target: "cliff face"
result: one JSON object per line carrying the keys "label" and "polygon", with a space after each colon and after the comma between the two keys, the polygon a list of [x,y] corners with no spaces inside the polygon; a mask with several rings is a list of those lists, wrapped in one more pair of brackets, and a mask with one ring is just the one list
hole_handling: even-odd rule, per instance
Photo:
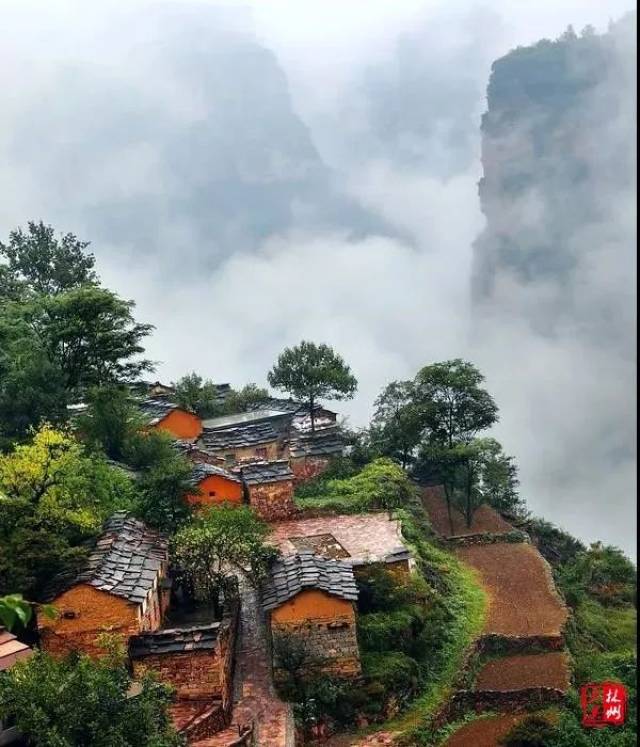
{"label": "cliff face", "polygon": [[632,289],[631,272],[626,279],[620,267],[632,268],[635,231],[632,204],[635,198],[636,157],[635,134],[635,15],[625,17],[600,36],[586,29],[579,37],[569,31],[555,41],[542,41],[534,46],[515,50],[494,63],[487,93],[487,110],[482,119],[482,151],[483,175],[478,188],[487,226],[475,243],[473,293],[477,305],[497,305],[501,310],[520,315],[541,332],[550,333],[568,319],[591,332],[615,311],[616,298],[626,300]]}

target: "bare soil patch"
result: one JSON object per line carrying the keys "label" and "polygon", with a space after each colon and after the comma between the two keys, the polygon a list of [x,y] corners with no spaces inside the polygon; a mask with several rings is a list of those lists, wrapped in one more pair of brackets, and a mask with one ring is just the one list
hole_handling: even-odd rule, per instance
{"label": "bare soil patch", "polygon": [[461,512],[452,507],[452,522],[450,522],[443,490],[441,486],[423,488],[423,504],[434,528],[438,533],[445,537],[458,536],[464,536],[481,533],[500,534],[505,534],[514,530],[514,527],[507,522],[493,509],[487,505],[482,505],[475,511],[471,527],[467,527],[465,518]]}
{"label": "bare soil patch", "polygon": [[569,687],[569,681],[570,675],[567,655],[563,652],[552,652],[548,653],[515,655],[492,660],[486,663],[479,672],[474,689],[481,690],[511,691],[537,687],[545,687],[557,689],[566,692]]}
{"label": "bare soil patch", "polygon": [[463,726],[452,735],[445,743],[443,747],[499,747],[499,739],[507,735],[513,727],[526,717],[527,713],[507,714],[478,719]]}
{"label": "bare soil patch", "polygon": [[567,617],[567,611],[555,589],[550,569],[540,554],[532,545],[525,543],[497,543],[491,544],[466,546],[456,550],[457,557],[477,571],[489,597],[489,605],[484,633],[508,636],[559,636]]}

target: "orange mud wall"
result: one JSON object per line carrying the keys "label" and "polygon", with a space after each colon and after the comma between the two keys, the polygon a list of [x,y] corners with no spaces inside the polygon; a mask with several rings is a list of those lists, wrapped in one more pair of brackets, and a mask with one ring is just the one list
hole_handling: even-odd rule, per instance
{"label": "orange mud wall", "polygon": [[73,650],[81,651],[95,657],[103,656],[106,652],[98,645],[97,640],[102,633],[122,635],[127,640],[129,636],[137,634],[140,630],[142,622],[139,615],[139,607],[119,597],[98,590],[87,584],[79,584],[58,596],[52,603],[58,614],[55,620],[43,619],[39,621],[42,648],[55,656],[62,656]]}
{"label": "orange mud wall", "polygon": [[241,483],[228,480],[221,476],[215,475],[211,475],[202,480],[198,485],[201,494],[192,494],[185,496],[189,504],[205,507],[216,505],[220,505],[226,502],[234,504],[242,504],[243,500],[243,488]]}
{"label": "orange mud wall", "polygon": [[[360,674],[361,668],[356,633],[356,617],[353,603],[319,590],[309,589],[303,591],[271,612],[271,627],[273,635],[283,634],[296,636],[303,641],[306,649],[312,657],[323,662],[321,666],[323,672],[337,676],[352,677]],[[282,674],[276,670],[276,676],[281,678]]]}
{"label": "orange mud wall", "polygon": [[198,438],[202,432],[202,421],[197,415],[181,410],[173,410],[153,427],[157,429],[166,431],[176,438],[190,440]]}

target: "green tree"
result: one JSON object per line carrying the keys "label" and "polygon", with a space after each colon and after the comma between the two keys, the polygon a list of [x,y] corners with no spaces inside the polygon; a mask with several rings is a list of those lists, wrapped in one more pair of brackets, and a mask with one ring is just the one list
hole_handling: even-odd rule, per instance
{"label": "green tree", "polygon": [[144,350],[142,342],[154,326],[135,322],[132,313],[135,303],[121,299],[114,292],[98,287],[82,287],[48,297],[42,296],[27,303],[14,306],[15,313],[25,320],[35,336],[35,340],[53,364],[57,364],[64,377],[64,388],[71,392],[95,386],[135,380],[142,372],[152,369],[152,362],[140,357]]}
{"label": "green tree", "polygon": [[339,400],[352,398],[357,388],[357,381],[344,361],[333,349],[324,344],[317,345],[303,340],[298,346],[284,349],[268,376],[269,384],[275,388],[290,393],[293,397],[306,403],[310,409],[312,433],[315,432],[314,407],[320,398]]}
{"label": "green tree", "polygon": [[53,295],[82,286],[97,284],[98,278],[94,271],[95,259],[92,253],[85,252],[90,243],[81,241],[72,233],[61,234],[59,238],[55,236],[53,228],[41,222],[28,222],[26,232],[19,228],[11,232],[7,244],[0,242],[0,257],[6,263],[0,276],[0,298],[4,296],[16,299],[29,293],[48,295]]}
{"label": "green tree", "polygon": [[526,516],[526,510],[523,502],[518,493],[519,480],[518,475],[518,468],[514,457],[505,454],[501,445],[491,438],[492,443],[486,451],[481,478],[484,501],[500,512],[516,515],[523,518]]}
{"label": "green tree", "polygon": [[212,509],[204,516],[178,531],[172,543],[172,555],[181,579],[198,600],[217,603],[220,591],[229,589],[231,574],[241,574],[256,585],[266,575],[270,563],[277,554],[276,550],[264,542],[270,528],[247,506],[235,507],[222,505]]}
{"label": "green tree", "polygon": [[186,499],[187,494],[198,493],[192,482],[192,466],[182,455],[174,451],[171,455],[167,455],[149,468],[142,471],[136,482],[138,497],[136,512],[145,523],[166,534],[173,534],[192,517],[192,509]]}
{"label": "green tree", "polygon": [[34,434],[32,443],[19,445],[9,454],[0,455],[0,548],[0,594],[21,592],[34,599],[40,599],[44,588],[52,576],[86,557],[86,542],[97,533],[103,520],[117,509],[130,508],[133,498],[131,482],[127,477],[113,470],[97,455],[88,455],[83,446],[66,434],[46,425]]}
{"label": "green tree", "polygon": [[215,384],[209,379],[205,380],[199,375],[193,372],[184,376],[172,385],[175,389],[175,401],[183,408],[194,411],[201,417],[211,417],[219,412],[220,405],[217,388]]}
{"label": "green tree", "polygon": [[258,386],[254,383],[250,383],[238,390],[232,390],[225,400],[223,407],[225,413],[230,414],[244,412],[269,400],[269,394],[267,390]]}
{"label": "green tree", "polygon": [[102,387],[94,387],[89,391],[85,400],[88,410],[77,417],[75,426],[84,441],[90,445],[104,451],[109,458],[118,461],[125,460],[135,435],[142,429],[143,421],[139,412],[134,405],[126,388],[118,385],[109,385]]}
{"label": "green tree", "polygon": [[95,661],[84,655],[72,655],[59,662],[43,652],[36,652],[31,658],[16,663],[0,680],[0,718],[13,717],[19,730],[31,743],[46,747],[177,747],[184,743],[173,728],[168,710],[171,699],[170,689],[146,674],[139,682],[139,693],[131,698],[130,689],[133,683],[122,658],[114,655]]}
{"label": "green tree", "polygon": [[415,379],[416,395],[423,412],[424,422],[429,442],[433,444],[442,444],[449,447],[459,444],[469,443],[478,433],[490,427],[498,421],[498,408],[490,394],[481,386],[485,378],[474,365],[460,359],[456,359],[430,365],[420,370]]}
{"label": "green tree", "polygon": [[398,459],[403,468],[407,467],[413,459],[414,452],[420,441],[423,428],[423,415],[415,396],[415,388],[412,381],[395,381],[386,386],[375,402],[375,410],[370,431],[370,435],[372,443],[380,453]]}

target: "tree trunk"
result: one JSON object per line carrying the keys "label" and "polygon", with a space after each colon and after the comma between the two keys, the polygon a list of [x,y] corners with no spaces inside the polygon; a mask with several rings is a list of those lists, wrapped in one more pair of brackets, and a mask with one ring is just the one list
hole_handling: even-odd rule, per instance
{"label": "tree trunk", "polygon": [[314,435],[315,433],[315,425],[314,402],[314,398],[312,394],[310,397],[310,406],[311,428],[311,434]]}
{"label": "tree trunk", "polygon": [[454,535],[454,530],[452,514],[451,496],[449,487],[445,479],[444,484],[445,495],[451,535]]}

